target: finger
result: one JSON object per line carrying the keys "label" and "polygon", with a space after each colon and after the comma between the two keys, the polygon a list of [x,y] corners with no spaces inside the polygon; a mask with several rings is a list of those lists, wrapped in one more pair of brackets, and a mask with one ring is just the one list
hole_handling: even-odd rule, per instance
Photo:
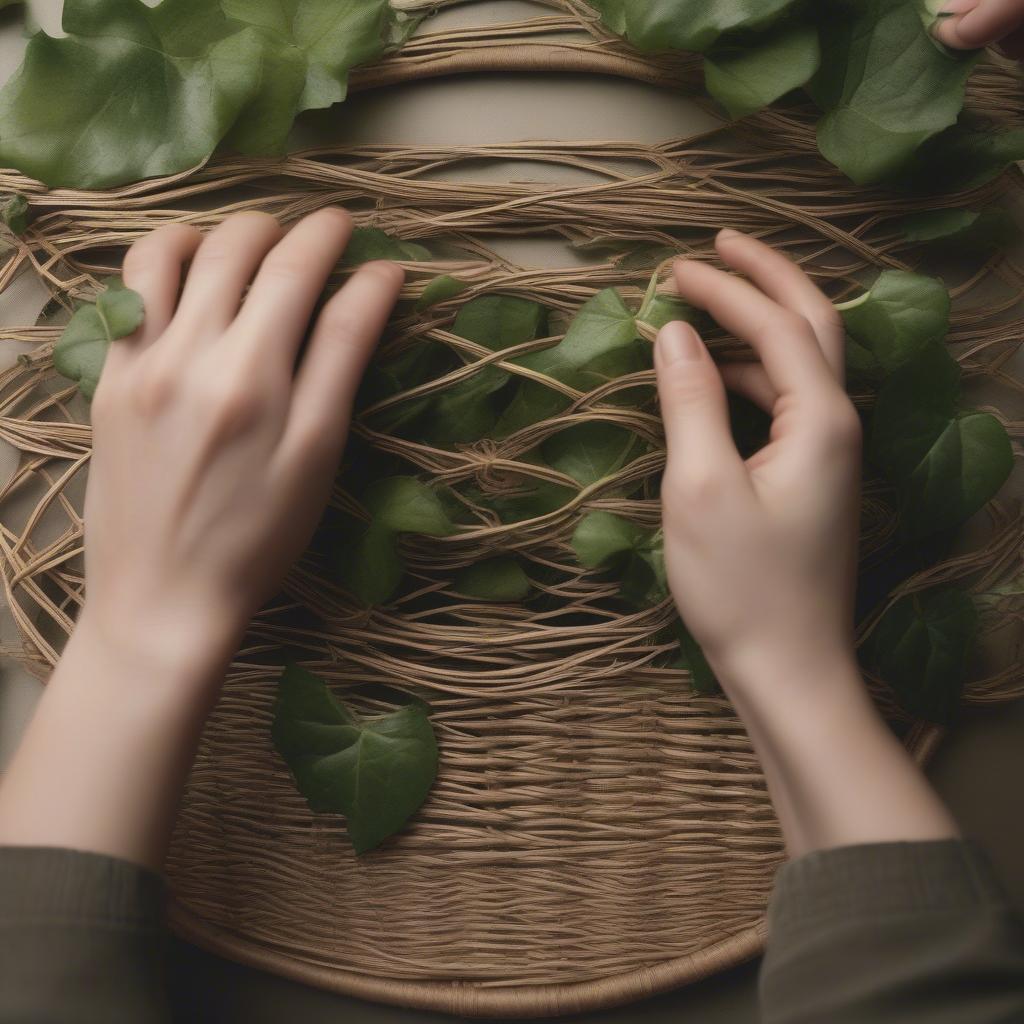
{"label": "finger", "polygon": [[692,261],[680,261],[674,266],[677,289],[684,300],[707,310],[719,324],[738,338],[749,343],[758,354],[774,387],[779,394],[813,393],[835,386],[835,378],[809,323],[804,317],[778,304],[749,282],[705,264]]}
{"label": "finger", "polygon": [[662,415],[664,421],[669,461],[678,477],[705,479],[712,474],[739,474],[743,469],[742,460],[732,438],[727,398],[722,379],[704,343],[691,325],[674,321],[661,330],[655,346],[655,362]]}
{"label": "finger", "polygon": [[255,210],[231,215],[205,237],[195,254],[173,324],[176,337],[207,339],[220,336],[235,319],[244,293],[266,254],[281,238],[282,230],[275,218]]}
{"label": "finger", "polygon": [[166,329],[174,314],[180,291],[184,265],[193,257],[202,239],[201,232],[185,224],[171,224],[157,229],[133,244],[125,256],[123,267],[123,279],[126,286],[140,294],[144,304],[145,318],[142,326],[132,340],[144,347],[156,340]]}
{"label": "finger", "polygon": [[280,446],[279,457],[286,473],[302,475],[309,472],[332,473],[340,458],[346,437],[353,403],[363,373],[398,298],[405,276],[400,266],[386,262],[373,262],[363,266],[329,301],[319,317],[296,377],[288,420]]}
{"label": "finger", "polygon": [[772,415],[779,397],[761,364],[753,362],[725,364],[719,367],[723,382],[727,390],[746,398],[765,412]]}
{"label": "finger", "polygon": [[966,0],[956,0],[944,9],[952,16],[941,19],[935,30],[937,37],[947,45],[960,49],[970,49],[979,48],[998,41],[1020,27],[1024,19],[1018,0],[987,0],[971,3]]}
{"label": "finger", "polygon": [[352,233],[351,217],[341,208],[325,208],[303,219],[283,238],[265,258],[237,320],[235,336],[247,351],[258,349],[261,355],[292,367],[299,347],[307,332],[310,318],[332,272],[344,252]]}
{"label": "finger", "polygon": [[811,325],[828,363],[837,379],[843,381],[845,376],[845,333],[840,316],[828,298],[798,266],[777,250],[751,237],[735,231],[726,230],[717,235],[716,248],[727,264],[753,281],[763,292],[782,306],[800,315]]}

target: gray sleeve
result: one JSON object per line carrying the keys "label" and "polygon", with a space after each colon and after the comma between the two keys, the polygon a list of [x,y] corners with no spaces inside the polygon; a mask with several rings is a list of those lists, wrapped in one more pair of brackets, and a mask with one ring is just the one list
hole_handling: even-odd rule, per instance
{"label": "gray sleeve", "polygon": [[763,1024],[1017,1024],[1024,1021],[1024,932],[994,876],[986,855],[971,843],[957,841],[868,845],[817,852],[781,868],[769,914],[769,939],[760,981]]}
{"label": "gray sleeve", "polygon": [[0,1024],[166,1024],[170,1020],[162,974],[163,948],[163,882],[157,875],[138,866],[99,855],[62,849],[2,847],[0,851]]}

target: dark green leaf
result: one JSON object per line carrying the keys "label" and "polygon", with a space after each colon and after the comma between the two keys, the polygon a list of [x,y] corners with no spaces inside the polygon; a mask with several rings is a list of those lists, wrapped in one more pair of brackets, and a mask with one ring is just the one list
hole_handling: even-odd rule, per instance
{"label": "dark green leaf", "polygon": [[357,855],[374,848],[401,829],[423,804],[436,778],[438,756],[436,738],[423,704],[413,703],[381,717],[359,719],[331,694],[323,680],[293,665],[285,670],[280,682],[272,731],[273,744],[288,766],[300,791],[314,811],[345,815],[349,836]]}
{"label": "dark green leaf", "polygon": [[901,528],[907,537],[918,539],[959,526],[988,503],[996,495],[1013,470],[1013,451],[1008,435],[998,420],[989,414],[959,409],[960,369],[944,347],[936,344],[894,373],[881,387],[872,421],[870,443],[871,459],[899,492]]}
{"label": "dark green leaf", "polygon": [[471,565],[460,572],[454,580],[453,587],[457,593],[481,600],[500,602],[520,602],[528,596],[532,588],[530,581],[522,567],[517,561],[511,558],[495,558]]}
{"label": "dark green leaf", "polygon": [[905,182],[912,190],[927,193],[952,193],[976,189],[993,180],[1015,163],[1024,159],[1024,129],[995,132],[989,131],[974,131],[964,126],[958,125],[938,135],[923,146],[908,171]]}
{"label": "dark green leaf", "polygon": [[796,6],[797,0],[588,0],[599,12],[610,30],[627,38],[640,49],[647,51],[673,49],[703,52],[715,43],[723,34],[741,29],[755,29],[767,26],[782,14]]}
{"label": "dark green leaf", "polygon": [[826,114],[817,129],[821,152],[858,184],[887,180],[903,170],[923,143],[955,123],[963,106],[965,84],[978,59],[977,53],[955,53],[937,45],[922,20],[917,4],[904,0],[864,0],[839,12],[822,10],[822,68],[810,87],[814,98]]}
{"label": "dark green leaf", "polygon": [[405,573],[405,566],[398,551],[397,535],[383,526],[371,523],[355,527],[337,540],[333,559],[336,573],[340,582],[363,606],[370,607],[385,604],[397,590]]}
{"label": "dark green leaf", "polygon": [[539,303],[514,296],[496,294],[483,296],[466,303],[458,312],[451,333],[496,352],[542,337],[547,328],[547,312]]}
{"label": "dark green leaf", "polygon": [[548,438],[541,446],[541,453],[545,461],[553,468],[571,477],[585,487],[611,476],[629,462],[643,446],[638,437],[629,430],[607,422],[593,421],[570,427]]}
{"label": "dark green leaf", "polygon": [[950,303],[949,292],[940,280],[901,271],[884,271],[864,296],[840,307],[848,335],[869,358],[863,359],[859,369],[865,369],[871,364],[888,374],[913,359],[926,349],[943,341],[949,329]]}
{"label": "dark green leaf", "polygon": [[82,305],[74,314],[54,347],[53,357],[55,369],[62,375],[78,383],[81,394],[87,399],[92,399],[99,381],[109,344],[115,340],[129,336],[141,326],[144,316],[142,297],[137,293],[125,288],[119,279],[112,279],[103,293],[98,296],[96,302]]}
{"label": "dark green leaf", "polygon": [[421,312],[456,297],[470,287],[468,283],[460,281],[449,275],[443,275],[433,279],[425,288],[415,307],[417,311]]}
{"label": "dark green leaf", "polygon": [[990,207],[980,211],[961,209],[950,209],[927,211],[904,218],[901,225],[904,236],[908,241],[948,248],[959,253],[970,252],[984,254],[1004,247],[1017,238],[1019,233],[1013,218],[1007,211],[996,207]]}
{"label": "dark green leaf", "polygon": [[434,537],[452,536],[455,530],[441,500],[431,488],[412,477],[392,477],[372,483],[362,498],[362,503],[369,513],[374,525],[395,534],[412,533]]}
{"label": "dark green leaf", "polygon": [[902,707],[914,717],[939,724],[951,724],[959,704],[978,630],[978,615],[971,596],[955,588],[905,596],[889,608],[866,642],[862,656],[866,664],[892,687]]}
{"label": "dark green leaf", "polygon": [[820,68],[821,52],[818,31],[814,26],[786,24],[775,29],[761,37],[712,50],[705,61],[705,83],[708,93],[721,104],[733,119],[740,119],[762,109],[794,90],[805,85]]}
{"label": "dark green leaf", "polygon": [[15,235],[22,235],[27,230],[29,215],[29,204],[24,196],[17,194],[1,194],[0,199],[0,222],[4,223]]}
{"label": "dark green leaf", "polygon": [[377,228],[355,228],[342,260],[343,267],[355,267],[374,260],[391,260],[413,262],[431,262],[432,254],[423,246],[394,237]]}

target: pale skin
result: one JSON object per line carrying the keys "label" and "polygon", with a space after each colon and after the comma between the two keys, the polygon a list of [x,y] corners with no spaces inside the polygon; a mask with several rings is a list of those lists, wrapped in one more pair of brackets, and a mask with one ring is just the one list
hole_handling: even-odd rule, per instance
{"label": "pale skin", "polygon": [[[324,209],[285,233],[268,215],[234,215],[205,238],[185,226],[166,227],[134,245],[125,262],[125,282],[143,295],[148,315],[138,335],[113,345],[93,406],[94,448],[85,513],[87,598],[76,628],[0,789],[0,844],[67,847],[107,854],[159,870],[199,733],[248,622],[305,547],[322,512],[344,447],[355,390],[404,281],[400,267],[381,262],[361,268],[326,305],[297,364],[315,304],[351,233],[345,213]],[[689,261],[674,267],[678,292],[752,347],[756,362],[719,369],[691,326],[670,324],[656,341],[655,356],[669,452],[663,499],[667,562],[673,595],[748,728],[766,773],[791,855],[857,843],[947,838],[957,833],[948,813],[873,709],[856,668],[851,631],[859,488],[860,425],[842,387],[843,333],[831,304],[798,267],[753,238],[724,231],[716,244],[728,271]],[[761,403],[775,417],[771,444],[745,463],[730,439],[725,401],[726,384]]]}
{"label": "pale skin", "polygon": [[1009,54],[1015,57],[1024,56],[1024,0],[951,0],[941,10],[950,16],[936,24],[935,35],[948,46],[958,49],[974,49],[1000,43]]}

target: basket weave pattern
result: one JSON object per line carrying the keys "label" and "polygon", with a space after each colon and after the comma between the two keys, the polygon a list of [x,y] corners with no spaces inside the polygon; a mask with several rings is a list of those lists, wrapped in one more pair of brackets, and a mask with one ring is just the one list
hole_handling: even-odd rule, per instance
{"label": "basket weave pattern", "polygon": [[[780,833],[747,737],[724,699],[691,696],[684,672],[660,666],[669,650],[654,639],[672,616],[670,607],[624,612],[613,583],[575,568],[567,542],[583,511],[602,507],[654,526],[660,515],[653,484],[665,463],[657,412],[614,404],[621,380],[586,394],[571,392],[568,412],[504,440],[443,451],[374,430],[366,416],[354,428],[362,439],[411,463],[425,480],[496,493],[523,486],[536,471],[521,458],[561,428],[596,419],[627,427],[651,443],[653,450],[543,519],[510,525],[484,519],[451,538],[402,542],[413,581],[394,605],[367,612],[337,587],[316,547],[288,578],[282,595],[254,624],[203,738],[170,855],[171,922],[179,932],[219,952],[325,986],[398,1003],[479,1015],[529,1016],[609,1005],[690,980],[757,953],[772,876],[783,856]],[[427,340],[449,345],[467,365],[426,390],[443,390],[495,357],[449,331],[459,303],[495,291],[533,298],[551,308],[559,325],[599,288],[617,286],[635,303],[653,269],[610,260],[583,269],[545,271],[514,266],[489,251],[488,237],[541,233],[583,245],[657,242],[696,258],[710,258],[712,230],[727,223],[775,241],[808,266],[837,299],[852,294],[865,270],[910,266],[914,255],[893,234],[892,219],[908,212],[906,199],[850,186],[816,157],[809,111],[796,109],[753,117],[737,137],[724,132],[652,146],[609,143],[418,148],[378,146],[327,149],[273,161],[225,160],[192,174],[103,193],[49,192],[16,176],[0,174],[0,188],[24,190],[46,213],[0,271],[0,290],[30,264],[61,303],[93,293],[115,254],[158,224],[181,219],[209,228],[236,208],[264,208],[288,222],[331,202],[349,205],[358,221],[425,244],[456,242],[459,253],[409,268],[408,299],[439,273],[451,273],[471,286],[458,300],[395,322],[384,353]],[[60,328],[44,325],[0,332],[4,340],[35,345],[25,361],[0,376],[0,437],[23,453],[20,469],[0,494],[0,552],[6,596],[19,628],[20,655],[44,673],[55,662],[82,598],[80,492],[91,443],[85,408],[52,372],[51,346]],[[437,786],[410,828],[376,853],[353,857],[340,819],[311,814],[269,742],[278,665],[286,654],[321,674],[360,712],[379,708],[359,687],[381,682],[428,698],[442,754]],[[1001,261],[988,269],[1007,297],[975,301],[975,280],[962,286],[951,340],[971,377],[998,376],[1024,329],[1010,297],[1022,284],[1015,266]],[[542,607],[485,605],[457,598],[450,586],[454,570],[499,552],[566,573]],[[910,579],[893,596],[951,579],[981,586],[1005,573],[1019,555],[1020,519],[996,503],[987,539],[974,551]],[[473,163],[505,158],[574,166],[602,176],[598,183],[574,187],[474,182]],[[1010,70],[1000,65],[981,73],[971,102],[995,118],[1024,115]],[[863,558],[879,558],[892,534],[891,495],[871,480],[865,491]],[[451,41],[430,37],[420,45],[428,70],[393,61],[363,74],[364,86],[429,73],[459,57]],[[1010,665],[971,685],[969,700],[991,701],[1021,694],[1020,668]],[[910,728],[907,742],[923,759],[937,736],[932,729]],[[626,56],[604,43],[570,61],[615,62]],[[978,193],[980,203],[1020,186],[1012,175]],[[712,335],[716,355],[741,352],[734,339]],[[427,166],[463,174],[457,183],[422,173]],[[881,707],[900,720],[883,688],[876,689]],[[339,488],[332,503],[352,510],[352,498]],[[685,72],[654,66],[648,78]]]}

